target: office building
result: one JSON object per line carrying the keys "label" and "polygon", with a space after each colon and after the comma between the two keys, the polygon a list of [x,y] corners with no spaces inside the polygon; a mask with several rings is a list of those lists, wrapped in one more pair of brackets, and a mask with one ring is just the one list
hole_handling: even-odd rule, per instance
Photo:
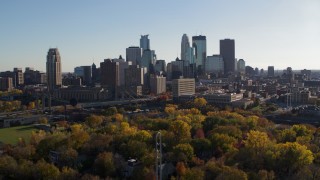
{"label": "office building", "polygon": [[125,86],[127,87],[136,86],[140,86],[144,84],[144,69],[140,67],[138,66],[140,65],[131,65],[126,69],[125,70]]}
{"label": "office building", "polygon": [[148,37],[150,35],[141,35],[140,42],[140,47],[142,50],[143,51],[149,49],[150,51],[150,41]]}
{"label": "office building", "polygon": [[195,62],[198,74],[202,74],[204,72],[204,68],[205,62],[207,56],[206,49],[206,36],[201,36],[202,35],[198,36],[193,36],[192,39],[193,42],[192,45],[195,50]]}
{"label": "office building", "polygon": [[150,80],[150,90],[152,94],[157,95],[163,93],[167,92],[166,91],[166,77],[154,75],[151,75]]}
{"label": "office building", "polygon": [[13,73],[14,71],[15,77],[15,81],[14,85],[15,87],[20,86],[24,84],[24,78],[23,74],[24,75],[22,71],[22,68],[14,68]]}
{"label": "office building", "polygon": [[205,69],[206,73],[210,74],[211,73],[219,74],[223,74],[224,70],[224,63],[223,59],[221,55],[214,55],[210,56],[207,56],[207,59],[205,65]]}
{"label": "office building", "polygon": [[126,48],[126,61],[131,61],[133,65],[141,65],[142,52],[142,48],[134,46],[130,46],[132,47]]}
{"label": "office building", "polygon": [[127,69],[131,64],[132,66],[132,62],[131,61],[127,61],[127,62],[123,59],[121,58],[123,57],[119,57],[119,59],[112,59],[112,62],[118,62],[119,64],[119,86],[124,86],[125,84],[125,69]]}
{"label": "office building", "polygon": [[181,60],[183,60],[187,61],[191,64],[195,63],[194,62],[194,48],[189,46],[191,45],[190,44],[188,36],[185,34],[183,34],[181,42],[181,57],[180,55]]}
{"label": "office building", "polygon": [[239,59],[237,63],[237,71],[241,73],[245,73],[245,61],[243,59]]}
{"label": "office building", "polygon": [[226,74],[235,73],[235,41],[232,39],[223,39],[225,40],[220,40],[220,54],[223,58],[224,62],[224,73]]}
{"label": "office building", "polygon": [[274,77],[275,73],[274,75],[275,70],[274,72],[274,66],[268,66],[268,77]]}
{"label": "office building", "polygon": [[0,91],[11,91],[13,88],[13,81],[11,80],[14,80],[10,77],[0,77]]}
{"label": "office building", "polygon": [[119,62],[112,62],[112,60],[110,59],[105,59],[103,63],[102,61],[100,64],[101,74],[101,86],[106,88],[108,90],[112,97],[116,97],[118,94],[118,89],[120,85],[119,66]]}
{"label": "office building", "polygon": [[193,78],[179,78],[181,79],[176,79],[172,80],[172,94],[174,98],[179,98],[181,96],[190,96],[195,94],[195,79]]}
{"label": "office building", "polygon": [[155,67],[154,68],[156,73],[158,74],[163,73],[167,71],[166,68],[166,64],[165,60],[157,60],[155,64]]}
{"label": "office building", "polygon": [[81,67],[76,67],[74,70],[74,72],[76,76],[81,78],[82,80],[82,84],[88,86],[92,84],[92,66],[79,66]]}
{"label": "office building", "polygon": [[23,77],[24,77],[24,84],[27,85],[46,84],[47,82],[47,74],[33,69],[34,68],[26,67],[25,70]]}
{"label": "office building", "polygon": [[57,48],[50,48],[47,55],[46,69],[47,79],[48,90],[51,91],[56,88],[61,86],[62,84],[62,78],[61,63],[61,59],[60,54]]}
{"label": "office building", "polygon": [[155,57],[155,52],[153,50],[147,49],[143,51],[143,53],[141,61],[141,67],[146,67],[148,71],[148,72],[153,71],[153,64],[154,66],[156,59],[155,60],[156,55]]}

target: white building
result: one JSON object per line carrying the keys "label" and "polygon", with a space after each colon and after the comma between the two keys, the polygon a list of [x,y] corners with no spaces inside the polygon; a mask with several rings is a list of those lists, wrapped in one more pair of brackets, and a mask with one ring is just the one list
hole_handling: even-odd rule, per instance
{"label": "white building", "polygon": [[174,98],[177,98],[181,96],[190,95],[194,95],[195,93],[195,79],[193,78],[183,78],[179,79],[174,79],[172,82],[172,94]]}

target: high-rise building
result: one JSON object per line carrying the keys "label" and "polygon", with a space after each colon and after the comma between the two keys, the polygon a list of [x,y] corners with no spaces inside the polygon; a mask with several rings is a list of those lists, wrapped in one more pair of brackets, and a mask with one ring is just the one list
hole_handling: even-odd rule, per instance
{"label": "high-rise building", "polygon": [[243,73],[245,72],[245,61],[243,59],[239,59],[237,63],[237,70],[238,72]]}
{"label": "high-rise building", "polygon": [[189,64],[193,64],[194,62],[194,48],[189,46],[191,45],[190,44],[188,36],[185,34],[183,34],[181,44],[181,60],[185,60],[189,62]]}
{"label": "high-rise building", "polygon": [[268,66],[268,77],[274,77],[275,73],[274,75],[274,66]]}
{"label": "high-rise building", "polygon": [[50,48],[47,55],[46,69],[47,77],[48,90],[51,91],[56,88],[62,85],[62,78],[61,63],[61,59],[60,54],[57,48]]}
{"label": "high-rise building", "polygon": [[99,82],[98,81],[99,73],[95,64],[94,62],[91,67],[92,77],[92,81],[91,79],[92,82],[92,84],[94,87],[95,83]]}
{"label": "high-rise building", "polygon": [[220,54],[223,58],[224,62],[224,73],[227,74],[234,73],[235,71],[235,41],[232,39],[222,39],[224,40],[220,40]]}
{"label": "high-rise building", "polygon": [[162,72],[166,72],[166,64],[165,60],[157,60],[155,64],[155,71],[158,73]]}
{"label": "high-rise building", "polygon": [[13,89],[13,85],[12,78],[10,77],[0,77],[0,91],[11,91]]}
{"label": "high-rise building", "polygon": [[166,92],[166,77],[154,75],[151,75],[150,80],[150,89],[151,93],[155,94],[156,95]]}
{"label": "high-rise building", "polygon": [[101,85],[102,87],[106,87],[108,91],[112,97],[116,97],[118,92],[117,93],[118,88],[120,85],[119,66],[119,62],[112,62],[112,60],[110,59],[105,59],[103,63],[102,61],[100,64],[101,74]]}
{"label": "high-rise building", "polygon": [[125,86],[127,87],[136,86],[140,86],[144,84],[144,69],[140,67],[138,66],[140,65],[131,65],[126,69],[125,70]]}
{"label": "high-rise building", "polygon": [[92,67],[90,66],[79,66],[81,67],[76,67],[74,70],[74,72],[77,76],[82,78],[82,81],[83,85],[91,85],[92,81]]}
{"label": "high-rise building", "polygon": [[141,60],[141,67],[146,67],[149,73],[151,71],[156,60],[155,57],[155,52],[153,50],[147,49],[143,51],[143,54]]}
{"label": "high-rise building", "polygon": [[205,69],[206,73],[212,73],[219,74],[223,74],[224,70],[224,63],[223,59],[221,55],[213,55],[211,56],[207,56],[207,59],[205,65]]}
{"label": "high-rise building", "polygon": [[179,79],[174,79],[172,82],[172,94],[174,98],[177,98],[181,96],[188,95],[186,96],[194,95],[195,93],[195,79],[193,78],[181,78]]}
{"label": "high-rise building", "polygon": [[22,68],[14,68],[13,72],[15,73],[15,78],[16,80],[14,86],[16,87],[24,84],[24,79],[23,75]]}
{"label": "high-rise building", "polygon": [[150,49],[150,41],[148,37],[150,35],[141,35],[140,42],[140,47],[142,50],[143,51],[149,49]]}
{"label": "high-rise building", "polygon": [[127,63],[124,59],[123,60],[120,56],[119,59],[112,59],[112,62],[118,62],[119,64],[119,82],[120,80],[119,84],[120,86],[124,86],[125,84],[125,69],[127,69],[131,64],[132,66],[132,62],[131,61],[127,61]]}
{"label": "high-rise building", "polygon": [[133,65],[141,65],[142,51],[143,50],[139,47],[133,46],[126,48],[126,61],[131,61]]}
{"label": "high-rise building", "polygon": [[198,73],[202,74],[204,72],[204,68],[206,57],[207,57],[206,52],[206,36],[205,36],[199,35],[201,36],[193,36],[192,39],[193,42],[192,45],[195,50],[195,61],[196,67],[198,71]]}

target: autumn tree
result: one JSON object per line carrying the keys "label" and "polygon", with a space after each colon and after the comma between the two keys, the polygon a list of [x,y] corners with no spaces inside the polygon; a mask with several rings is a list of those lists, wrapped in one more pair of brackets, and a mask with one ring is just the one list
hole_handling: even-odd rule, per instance
{"label": "autumn tree", "polygon": [[115,169],[113,158],[113,154],[110,152],[103,152],[98,155],[94,163],[94,169],[95,173],[102,177],[106,178],[106,177],[114,175]]}
{"label": "autumn tree", "polygon": [[179,144],[174,147],[173,146],[173,150],[174,154],[178,161],[182,161],[186,162],[191,160],[194,155],[194,151],[193,147],[189,144]]}
{"label": "autumn tree", "polygon": [[103,118],[100,116],[95,115],[91,115],[85,119],[87,125],[92,128],[96,128],[96,127],[100,126],[103,121]]}
{"label": "autumn tree", "polygon": [[169,131],[173,132],[175,134],[175,138],[176,142],[183,142],[190,139],[191,137],[191,132],[190,134],[191,126],[189,125],[185,122],[181,120],[177,120],[175,121],[174,121],[170,124]]}
{"label": "autumn tree", "polygon": [[206,99],[205,99],[201,97],[202,98],[195,98],[194,101],[194,105],[199,108],[206,106],[207,102]]}
{"label": "autumn tree", "polygon": [[48,163],[42,159],[37,162],[34,167],[35,169],[34,174],[34,178],[37,179],[58,179],[59,175],[60,177],[60,172],[58,168],[52,164]]}
{"label": "autumn tree", "polygon": [[283,143],[277,144],[276,148],[277,154],[276,158],[277,164],[277,171],[278,169],[281,173],[288,174],[292,174],[296,172],[302,168],[312,163],[314,158],[314,157],[311,151],[307,149],[307,147],[298,143],[294,142],[285,142],[287,143]]}

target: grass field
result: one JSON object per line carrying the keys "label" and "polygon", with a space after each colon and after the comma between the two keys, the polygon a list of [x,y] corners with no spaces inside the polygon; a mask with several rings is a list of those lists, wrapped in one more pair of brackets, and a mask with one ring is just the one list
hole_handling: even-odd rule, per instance
{"label": "grass field", "polygon": [[19,138],[24,138],[26,142],[29,142],[31,136],[31,132],[37,130],[33,125],[30,125],[26,126],[20,126],[16,127],[4,128],[0,129],[0,142],[9,144],[13,144],[13,145],[17,143]]}

